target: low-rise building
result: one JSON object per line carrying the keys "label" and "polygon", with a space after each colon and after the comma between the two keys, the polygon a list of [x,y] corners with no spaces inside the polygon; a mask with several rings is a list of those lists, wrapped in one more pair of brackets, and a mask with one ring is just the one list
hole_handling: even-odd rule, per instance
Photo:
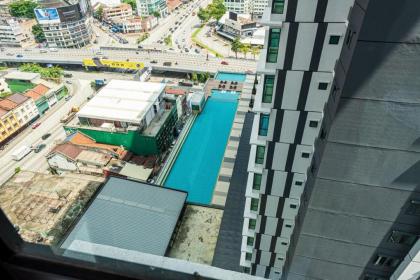
{"label": "low-rise building", "polygon": [[111,80],[108,84],[101,89],[76,115],[77,117],[69,122],[64,128],[69,134],[78,131],[96,140],[96,142],[120,146],[138,155],[157,155],[165,151],[170,145],[174,137],[174,127],[177,120],[177,109],[172,103],[164,100],[164,92],[165,84],[161,83],[157,83],[116,80]]}
{"label": "low-rise building", "polygon": [[35,24],[35,20],[27,20],[8,18],[0,18],[0,45],[8,47],[26,47],[34,44],[34,38],[31,32],[31,27]]}
{"label": "low-rise building", "polygon": [[0,0],[0,18],[6,18],[11,16],[10,13],[9,8],[9,4],[13,1],[11,0]]}
{"label": "low-rise building", "polygon": [[46,111],[49,109],[49,105],[47,101],[46,95],[49,90],[50,89],[46,86],[42,84],[38,84],[38,85],[31,89],[26,91],[24,94],[25,96],[29,97],[34,100],[36,106],[40,115],[41,115]]}
{"label": "low-rise building", "polygon": [[247,14],[238,14],[234,12],[226,12],[219,21],[219,25],[216,29],[218,34],[231,40],[233,40],[238,37],[241,38],[248,37],[252,36],[254,32],[258,29],[257,24],[255,20],[251,19],[251,15]]}
{"label": "low-rise building", "polygon": [[24,95],[18,94],[16,93],[4,99],[0,100],[0,108],[7,111],[12,111],[19,123],[19,127],[23,127],[30,123],[33,120],[39,116],[39,114],[36,106],[34,100]]}
{"label": "low-rise building", "polygon": [[130,157],[129,153],[121,147],[97,143],[91,138],[79,132],[77,132],[70,135],[61,143],[54,147],[46,157],[51,170],[58,174],[69,173],[80,173],[99,176],[104,176],[106,170],[108,170],[112,166],[120,165],[120,160],[124,160]]}
{"label": "low-rise building", "polygon": [[103,9],[103,14],[102,16],[103,20],[107,21],[111,21],[118,20],[123,21],[131,19],[133,15],[133,13],[131,5],[123,3],[117,6],[112,7],[108,7],[104,5],[102,5]]}
{"label": "low-rise building", "polygon": [[4,78],[0,78],[0,96],[4,95],[5,93],[9,93],[10,91],[10,89]]}
{"label": "low-rise building", "polygon": [[9,137],[19,130],[20,127],[19,122],[13,112],[14,111],[8,111],[0,108],[0,143],[4,142]]}
{"label": "low-rise building", "polygon": [[16,85],[16,87],[20,86],[27,87],[33,87],[33,85],[39,83],[41,77],[39,73],[25,72],[18,71],[14,71],[7,74],[3,77],[8,84],[12,91],[13,93],[14,91],[12,87]]}
{"label": "low-rise building", "polygon": [[151,30],[155,27],[157,26],[158,22],[157,18],[153,16],[141,17],[138,16],[134,17],[129,18],[131,19],[121,20],[115,20],[113,21],[114,25],[115,26],[123,33],[134,33],[147,32]]}
{"label": "low-rise building", "polygon": [[167,2],[168,12],[171,13],[175,10],[179,8],[178,7],[182,4],[182,1],[180,0],[167,0]]}

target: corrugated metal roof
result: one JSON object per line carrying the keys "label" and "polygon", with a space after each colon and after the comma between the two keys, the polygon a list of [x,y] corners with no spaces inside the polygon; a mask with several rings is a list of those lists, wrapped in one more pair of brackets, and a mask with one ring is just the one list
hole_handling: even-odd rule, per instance
{"label": "corrugated metal roof", "polygon": [[106,183],[63,243],[61,247],[65,249],[69,248],[74,241],[78,240],[125,249],[164,256],[186,199],[187,193],[119,178],[111,177]]}

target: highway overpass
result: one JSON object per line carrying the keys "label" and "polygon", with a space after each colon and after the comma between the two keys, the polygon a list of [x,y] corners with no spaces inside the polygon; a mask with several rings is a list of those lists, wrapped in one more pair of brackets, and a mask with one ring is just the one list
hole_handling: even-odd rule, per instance
{"label": "highway overpass", "polygon": [[[124,49],[101,49],[98,55],[99,49],[59,49],[56,51],[41,52],[41,49],[35,48],[30,49],[14,48],[5,48],[0,53],[0,61],[4,62],[23,63],[33,62],[34,63],[46,63],[64,65],[82,65],[83,58],[104,57],[108,59],[119,61],[131,61],[142,62],[147,66],[152,66],[155,70],[179,72],[203,72],[216,73],[217,71],[238,72],[247,72],[245,71],[255,72],[257,62],[254,60],[250,60],[230,58],[218,58],[200,54],[192,54],[146,50]],[[171,66],[164,66],[163,62],[171,62]],[[222,65],[222,61],[228,63]]]}

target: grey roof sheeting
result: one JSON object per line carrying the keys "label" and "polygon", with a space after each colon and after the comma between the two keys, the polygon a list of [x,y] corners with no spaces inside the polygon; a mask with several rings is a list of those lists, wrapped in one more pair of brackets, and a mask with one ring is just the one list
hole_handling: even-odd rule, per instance
{"label": "grey roof sheeting", "polygon": [[212,264],[214,266],[234,271],[243,272],[239,265],[241,252],[243,217],[243,212],[245,205],[245,194],[247,178],[248,177],[247,168],[250,150],[250,146],[249,142],[251,133],[254,113],[247,113],[245,117],[241,138],[239,144],[234,167],[231,179],[220,229]]}
{"label": "grey roof sheeting", "polygon": [[188,193],[119,178],[111,177],[106,183],[86,211],[66,238],[61,247],[65,249],[69,248],[74,240],[79,240],[126,249],[163,256],[165,254],[176,224],[181,213]]}

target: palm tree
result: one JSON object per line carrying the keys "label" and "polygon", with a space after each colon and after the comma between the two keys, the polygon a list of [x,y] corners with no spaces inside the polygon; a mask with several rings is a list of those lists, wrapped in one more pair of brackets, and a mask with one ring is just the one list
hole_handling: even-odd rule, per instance
{"label": "palm tree", "polygon": [[239,37],[237,37],[232,41],[231,46],[231,50],[236,53],[235,54],[235,55],[237,59],[237,53],[241,50],[242,44],[240,41]]}
{"label": "palm tree", "polygon": [[247,53],[250,51],[250,45],[248,44],[241,44],[240,51],[244,54],[245,60],[246,58]]}
{"label": "palm tree", "polygon": [[260,48],[258,46],[254,46],[250,48],[250,51],[254,58],[255,61],[256,59],[256,54],[257,56],[260,52]]}

